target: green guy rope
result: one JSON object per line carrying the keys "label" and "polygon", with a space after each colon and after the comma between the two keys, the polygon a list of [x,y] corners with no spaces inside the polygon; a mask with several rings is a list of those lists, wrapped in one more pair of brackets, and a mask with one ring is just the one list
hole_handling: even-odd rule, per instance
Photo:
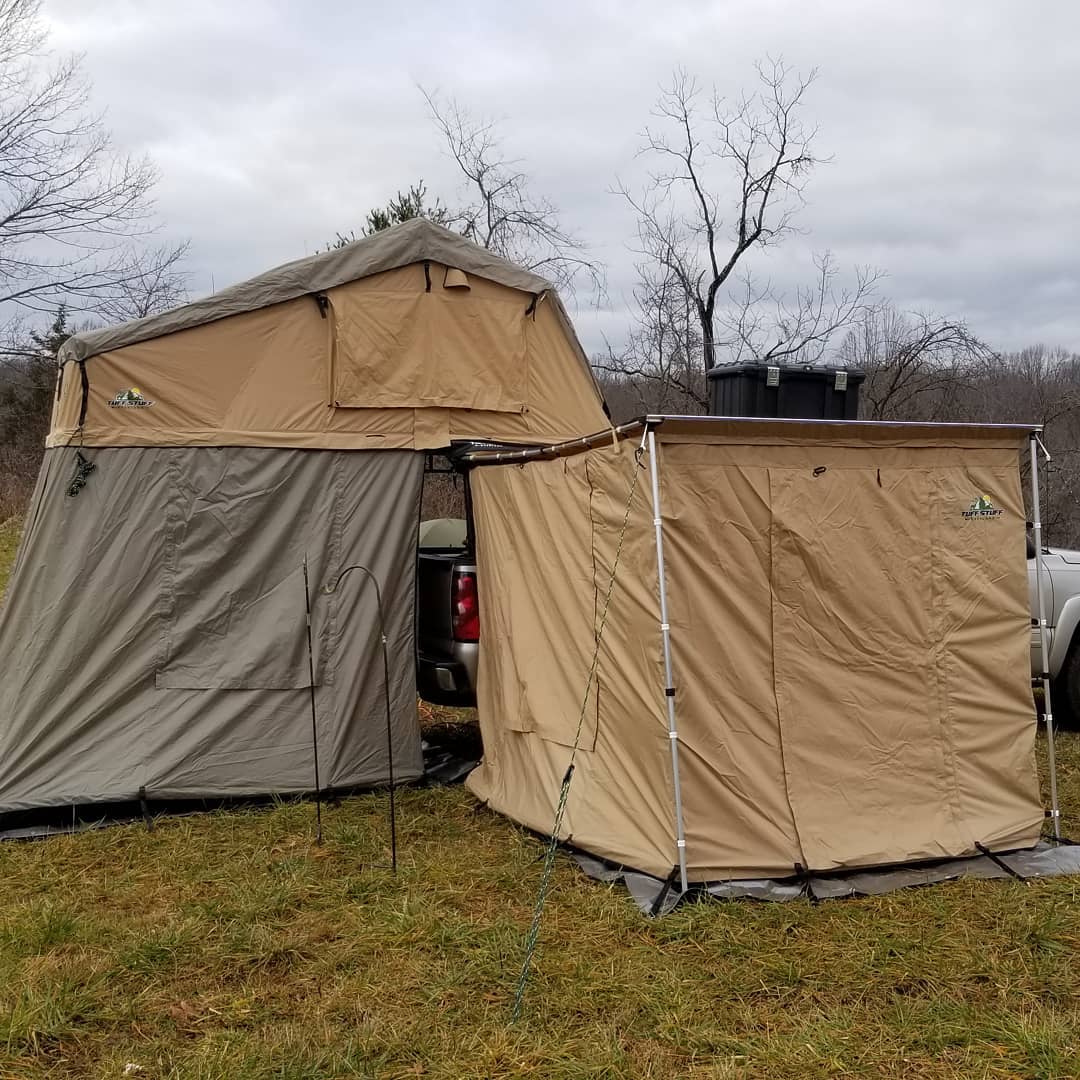
{"label": "green guy rope", "polygon": [[616,579],[616,574],[623,547],[634,497],[640,473],[644,467],[641,460],[645,447],[645,435],[634,455],[634,469],[602,610],[597,629],[595,647],[589,671],[568,766],[563,778],[552,831],[544,856],[544,863],[531,925],[526,939],[525,954],[516,987],[511,1017],[513,1023],[519,1019],[537,945],[542,915],[557,853],[561,828],[588,704],[589,696],[598,665],[600,646]]}

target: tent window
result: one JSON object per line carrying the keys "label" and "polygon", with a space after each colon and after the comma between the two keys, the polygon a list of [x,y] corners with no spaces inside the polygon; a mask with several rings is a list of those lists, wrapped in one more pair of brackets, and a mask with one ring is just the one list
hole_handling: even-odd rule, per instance
{"label": "tent window", "polygon": [[[203,451],[198,457],[188,455],[186,470],[173,463],[174,494],[169,505],[169,540],[162,602],[166,613],[163,658],[155,677],[158,689],[297,689],[309,685],[302,562],[307,554],[312,582],[322,581],[336,560],[341,531],[335,512],[338,469],[328,475],[317,454],[299,460],[279,453],[235,448]],[[321,683],[331,618],[316,623],[316,685]]]}
{"label": "tent window", "polygon": [[517,298],[494,298],[471,287],[435,287],[430,291],[369,291],[356,287],[331,293],[334,320],[333,401],[339,407],[386,408],[433,407],[519,413],[525,408],[527,384],[526,321]]}

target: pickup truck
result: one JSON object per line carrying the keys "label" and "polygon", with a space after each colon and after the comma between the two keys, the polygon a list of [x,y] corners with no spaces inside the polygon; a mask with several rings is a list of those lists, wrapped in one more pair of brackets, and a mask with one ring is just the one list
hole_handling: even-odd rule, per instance
{"label": "pickup truck", "polygon": [[[467,522],[461,519],[447,519],[422,524],[417,577],[417,685],[421,697],[436,704],[474,707],[480,632],[479,594],[473,545]],[[1049,643],[1049,667],[1055,724],[1066,727],[1080,727],[1080,551],[1044,547],[1043,558],[1043,584]],[[1033,684],[1041,679],[1042,665],[1038,620],[1035,551],[1029,538],[1027,555],[1032,623],[1030,661]]]}
{"label": "pickup truck", "polygon": [[421,524],[417,566],[417,689],[422,698],[435,704],[451,706],[474,706],[480,629],[476,566],[464,520],[458,519],[437,519]]}
{"label": "pickup truck", "polygon": [[[1048,625],[1049,669],[1055,725],[1072,728],[1080,727],[1080,594],[1080,552],[1055,548],[1044,548],[1042,557],[1044,606]],[[1029,540],[1028,549],[1029,590],[1032,616],[1031,669],[1033,680],[1040,679],[1042,670],[1041,646],[1038,625],[1038,607],[1036,587],[1036,565],[1033,547]]]}

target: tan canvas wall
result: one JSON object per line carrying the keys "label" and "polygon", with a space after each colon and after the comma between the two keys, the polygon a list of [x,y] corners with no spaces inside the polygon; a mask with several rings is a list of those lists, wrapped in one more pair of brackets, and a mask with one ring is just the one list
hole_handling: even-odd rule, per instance
{"label": "tan canvas wall", "polygon": [[[471,789],[494,808],[538,831],[549,831],[578,720],[595,641],[594,630],[610,572],[629,489],[632,450],[624,444],[619,455],[584,456],[526,466],[477,470],[472,476],[483,626],[478,694],[485,758],[467,780]],[[630,864],[667,872],[673,859],[671,789],[663,761],[668,742],[663,720],[659,657],[651,636],[656,630],[656,562],[648,526],[651,519],[646,483],[638,487],[602,645],[598,690],[589,696],[577,769],[564,818],[564,838],[585,849],[618,856]]]}
{"label": "tan canvas wall", "polygon": [[[1015,436],[915,433],[907,448],[878,429],[818,431],[800,444],[783,428],[741,446],[720,424],[718,445],[684,434],[661,437],[662,496],[687,851],[691,878],[782,876],[806,868],[856,867],[972,853],[977,843],[1000,849],[1034,843],[1042,823],[1033,758],[1034,717],[1027,672],[1028,627],[1023,513]],[[564,728],[585,684],[584,660],[632,472],[632,448],[625,443],[566,460],[477,469],[474,482],[484,621],[480,705],[487,757],[468,783],[481,798],[535,829],[549,830],[568,755]],[[644,485],[639,489],[602,648],[595,731],[586,723],[564,839],[619,862],[666,876],[677,856],[666,728],[651,510]],[[564,626],[537,626],[525,596],[553,588]],[[527,662],[531,676],[526,698],[499,699],[494,691],[506,668]],[[1000,515],[964,516],[979,495],[989,496]],[[594,564],[592,589],[579,586],[586,551]]]}
{"label": "tan canvas wall", "polygon": [[531,319],[524,314],[531,299],[516,291],[476,278],[469,288],[443,286],[448,269],[429,266],[432,288],[427,291],[421,265],[334,290],[330,295],[335,345],[333,353],[333,402],[340,407],[383,408],[452,408],[521,413],[529,398],[527,326]]}
{"label": "tan canvas wall", "polygon": [[[469,277],[469,288],[445,287],[447,266],[431,263],[400,267],[326,290],[329,306],[324,312],[311,294],[202,323],[89,356],[85,363],[90,395],[81,440],[87,445],[237,445],[348,449],[441,447],[455,439],[482,438],[525,443],[560,441],[606,424],[596,384],[553,294],[540,297],[478,276]],[[59,447],[75,439],[83,397],[78,365],[67,363],[48,444]],[[111,404],[120,392],[135,387],[151,405],[127,408]]]}
{"label": "tan canvas wall", "polygon": [[[702,877],[790,873],[797,859],[798,842],[783,780],[784,763],[775,703],[771,593],[770,507],[767,469],[746,466],[718,468],[700,448],[661,444],[667,575],[680,740],[680,760],[688,850]],[[654,628],[655,649],[661,646]]]}
{"label": "tan canvas wall", "polygon": [[[954,468],[940,474],[932,521],[935,540],[933,595],[952,600],[939,613],[938,632],[941,640],[939,686],[960,818],[972,822],[991,848],[1029,844],[1042,826],[1043,816],[1038,802],[1030,682],[1030,613],[1023,548],[1025,511],[1019,475],[1014,463],[1006,459],[991,467]],[[998,521],[966,520],[955,508],[969,508],[973,491],[992,492],[993,501],[1004,513]]]}

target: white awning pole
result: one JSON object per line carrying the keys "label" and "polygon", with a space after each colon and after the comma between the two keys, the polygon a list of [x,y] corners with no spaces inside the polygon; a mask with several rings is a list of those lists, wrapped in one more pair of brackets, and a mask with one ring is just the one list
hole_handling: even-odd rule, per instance
{"label": "white awning pole", "polygon": [[649,454],[653,515],[659,586],[660,624],[665,668],[665,694],[674,791],[678,862],[680,874],[680,885],[683,892],[688,891],[686,843],[683,819],[682,801],[679,766],[679,751],[675,704],[675,698],[667,601],[662,522],[655,434],[650,426],[647,433]]}
{"label": "white awning pole", "polygon": [[[1048,628],[1046,615],[1043,582],[1043,550],[1038,463],[1038,448],[1042,445],[1037,433],[1032,432],[1030,439],[1033,528],[1033,539],[1035,548],[1036,588],[1041,656],[1041,675],[1044,698],[1044,718],[1046,727],[1051,805],[1051,818],[1054,837],[1060,839],[1060,815],[1057,786],[1054,722],[1052,710],[1049,670]],[[1049,462],[1049,455],[1043,446],[1043,452]]]}

